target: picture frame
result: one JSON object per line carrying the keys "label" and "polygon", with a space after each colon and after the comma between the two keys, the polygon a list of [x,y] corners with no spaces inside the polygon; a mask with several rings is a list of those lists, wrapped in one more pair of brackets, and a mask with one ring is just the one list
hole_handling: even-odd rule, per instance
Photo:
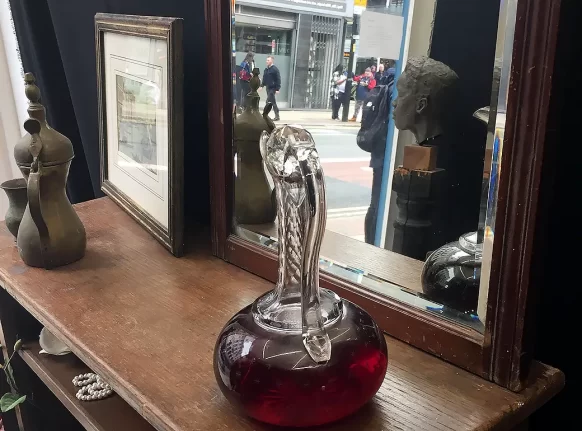
{"label": "picture frame", "polygon": [[176,257],[182,256],[184,249],[184,185],[183,82],[183,22],[182,18],[139,16],[98,13],[95,17],[95,34],[100,147],[100,172],[101,190],[122,208]]}

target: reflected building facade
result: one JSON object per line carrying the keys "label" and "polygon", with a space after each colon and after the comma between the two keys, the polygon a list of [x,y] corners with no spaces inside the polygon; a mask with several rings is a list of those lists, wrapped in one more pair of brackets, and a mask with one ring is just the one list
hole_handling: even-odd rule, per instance
{"label": "reflected building facade", "polygon": [[235,23],[233,49],[236,65],[240,65],[248,51],[255,52],[255,66],[264,71],[267,56],[273,56],[281,75],[282,85],[277,104],[282,108],[305,109],[330,109],[330,81],[333,70],[342,61],[344,42],[345,23],[347,18],[352,18],[354,0],[237,0],[235,7]]}

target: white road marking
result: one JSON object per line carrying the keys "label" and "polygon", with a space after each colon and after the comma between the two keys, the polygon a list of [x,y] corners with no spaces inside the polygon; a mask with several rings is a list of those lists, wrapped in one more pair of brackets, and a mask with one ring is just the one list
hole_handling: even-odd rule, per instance
{"label": "white road marking", "polygon": [[337,208],[331,209],[327,211],[327,219],[333,219],[351,217],[358,217],[365,216],[367,212],[368,208],[366,205],[361,207],[357,207]]}
{"label": "white road marking", "polygon": [[358,162],[367,162],[371,161],[369,156],[368,157],[364,157],[342,158],[320,158],[320,162],[323,163],[337,163]]}
{"label": "white road marking", "polygon": [[354,138],[357,134],[357,130],[355,133],[348,133],[339,131],[329,130],[320,130],[317,132],[311,132],[311,135],[315,137],[316,136],[354,136]]}
{"label": "white road marking", "polygon": [[340,208],[328,209],[327,212],[328,214],[335,213],[343,212],[356,211],[364,211],[368,209],[368,206],[361,206],[357,207],[350,207]]}

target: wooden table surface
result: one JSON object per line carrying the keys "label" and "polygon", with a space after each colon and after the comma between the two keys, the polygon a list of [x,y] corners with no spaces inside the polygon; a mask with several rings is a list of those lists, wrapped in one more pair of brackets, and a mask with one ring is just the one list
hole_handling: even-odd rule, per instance
{"label": "wooden table surface", "polygon": [[[26,267],[20,259],[12,238],[4,226],[0,225],[0,284],[33,315],[65,342],[88,366],[108,380],[116,391],[159,430],[278,430],[237,415],[222,395],[215,381],[212,366],[214,342],[224,323],[238,310],[272,287],[270,283],[211,256],[206,246],[180,259],[174,258],[109,199],[104,198],[79,205],[77,209],[88,233],[88,246],[85,258],[74,264],[49,271]],[[384,384],[371,403],[353,416],[336,424],[317,429],[331,431],[364,430],[441,430],[508,429],[517,424],[561,389],[564,377],[560,371],[538,363],[534,364],[529,386],[520,394],[514,394],[387,336],[389,351],[389,368]]]}

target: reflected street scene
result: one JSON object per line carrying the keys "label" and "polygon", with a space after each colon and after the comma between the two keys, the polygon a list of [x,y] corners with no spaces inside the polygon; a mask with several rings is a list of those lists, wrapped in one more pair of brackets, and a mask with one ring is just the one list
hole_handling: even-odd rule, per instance
{"label": "reflected street scene", "polygon": [[235,173],[234,231],[246,239],[276,249],[278,245],[273,181],[261,160],[257,140],[245,132],[253,112],[265,118],[256,124],[268,132],[281,125],[299,125],[311,132],[325,176],[327,207],[326,229],[321,250],[320,268],[372,291],[484,332],[496,199],[496,183],[500,172],[507,74],[510,69],[512,34],[508,12],[509,1],[461,2],[446,0],[332,0],[328,2],[280,0],[236,0],[233,5],[232,50]]}

